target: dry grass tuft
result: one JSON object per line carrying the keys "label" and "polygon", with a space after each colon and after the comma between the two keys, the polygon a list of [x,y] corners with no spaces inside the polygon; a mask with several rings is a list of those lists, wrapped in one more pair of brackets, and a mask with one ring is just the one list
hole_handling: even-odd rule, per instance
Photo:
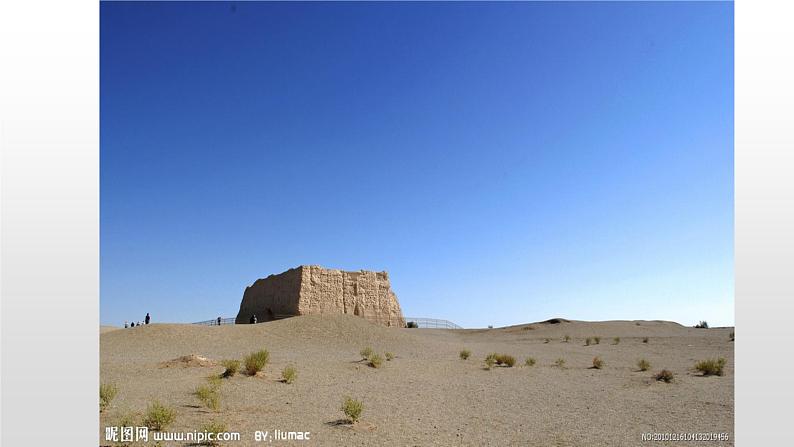
{"label": "dry grass tuft", "polygon": [[176,417],[176,411],[172,408],[163,405],[157,401],[153,401],[147,408],[146,414],[143,421],[144,425],[150,428],[150,429],[159,431],[167,427],[173,423]]}
{"label": "dry grass tuft", "polygon": [[111,402],[116,396],[118,392],[118,388],[112,384],[100,384],[99,390],[100,406],[100,412],[104,411],[109,406]]}
{"label": "dry grass tuft", "polygon": [[246,373],[252,376],[255,375],[259,372],[266,366],[269,361],[269,352],[265,349],[252,353],[245,357],[244,362]]}
{"label": "dry grass tuft", "polygon": [[704,376],[714,375],[721,376],[725,373],[723,371],[726,361],[724,358],[719,358],[717,359],[712,359],[704,360],[699,362],[695,365],[695,369],[703,373]]}
{"label": "dry grass tuft", "polygon": [[347,417],[350,422],[354,423],[358,421],[363,411],[363,403],[349,397],[346,397],[342,405],[341,409]]}
{"label": "dry grass tuft", "polygon": [[594,357],[592,361],[593,368],[596,369],[602,369],[604,365],[604,364],[603,360],[598,357]]}
{"label": "dry grass tuft", "polygon": [[232,377],[239,371],[241,363],[239,360],[224,360],[220,363],[225,369],[221,376],[224,378]]}
{"label": "dry grass tuft", "polygon": [[296,380],[297,376],[297,368],[291,365],[288,365],[283,369],[281,374],[283,383],[292,384]]}
{"label": "dry grass tuft", "polygon": [[664,369],[657,374],[653,377],[658,381],[663,381],[667,383],[671,383],[674,379],[674,375],[671,371]]}

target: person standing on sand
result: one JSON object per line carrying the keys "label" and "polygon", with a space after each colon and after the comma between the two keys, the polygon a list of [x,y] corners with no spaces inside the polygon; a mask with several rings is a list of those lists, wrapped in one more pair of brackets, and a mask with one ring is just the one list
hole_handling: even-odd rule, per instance
{"label": "person standing on sand", "polygon": [[221,324],[221,320],[222,320],[220,316],[218,317],[217,318],[217,323],[219,327]]}
{"label": "person standing on sand", "polygon": [[128,322],[126,321],[125,320],[124,327],[124,328],[128,328],[129,326]]}
{"label": "person standing on sand", "polygon": [[134,321],[132,322],[130,327],[135,327],[135,322]]}
{"label": "person standing on sand", "polygon": [[252,315],[249,321],[251,325],[252,324],[256,324],[257,322],[257,318],[255,314],[252,314]]}
{"label": "person standing on sand", "polygon": [[145,324],[147,324],[147,326],[150,322],[150,316],[148,312],[147,313],[145,317]]}

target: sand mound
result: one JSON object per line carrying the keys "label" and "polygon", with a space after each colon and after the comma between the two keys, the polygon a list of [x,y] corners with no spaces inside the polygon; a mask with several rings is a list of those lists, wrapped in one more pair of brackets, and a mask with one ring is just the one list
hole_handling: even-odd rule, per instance
{"label": "sand mound", "polygon": [[112,331],[100,335],[100,347],[111,356],[137,363],[179,365],[178,359],[190,353],[200,353],[210,359],[242,358],[254,350],[267,349],[274,355],[283,355],[288,352],[306,349],[322,351],[332,350],[336,351],[343,350],[356,353],[367,344],[377,350],[389,350],[400,351],[399,347],[406,351],[422,344],[416,329],[391,328],[373,324],[362,318],[348,315],[308,315],[252,325],[245,324],[239,325],[207,326],[188,324],[154,324],[138,329]]}
{"label": "sand mound", "polygon": [[214,366],[217,364],[210,359],[196,354],[191,354],[189,355],[183,356],[164,362],[159,363],[161,368],[178,367],[203,367]]}

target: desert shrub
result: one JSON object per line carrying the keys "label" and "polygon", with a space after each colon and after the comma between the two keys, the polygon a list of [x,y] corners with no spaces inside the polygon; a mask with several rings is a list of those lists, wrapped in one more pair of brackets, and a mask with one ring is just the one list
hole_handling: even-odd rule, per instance
{"label": "desert shrub", "polygon": [[[215,435],[216,439],[219,433],[223,433],[228,431],[228,427],[225,423],[218,421],[214,420],[205,424],[201,428],[201,432],[211,433]],[[205,445],[210,445],[215,446],[219,444],[217,440],[209,441],[211,440],[206,440],[202,442]]]}
{"label": "desert shrub", "polygon": [[378,354],[372,354],[369,358],[369,363],[368,361],[369,366],[375,368],[379,368],[382,364],[383,362],[383,358]]}
{"label": "desert shrub", "polygon": [[294,382],[297,377],[297,370],[293,365],[288,365],[283,369],[281,374],[283,382],[290,384]]}
{"label": "desert shrub", "polygon": [[558,358],[555,362],[555,366],[562,368],[564,367],[566,362],[564,359],[560,358]]}
{"label": "desert shrub", "polygon": [[121,427],[135,427],[140,425],[139,420],[136,415],[130,412],[126,412],[119,417],[114,426]]}
{"label": "desert shrub", "polygon": [[603,360],[596,356],[596,357],[593,358],[592,362],[593,368],[598,369],[602,369],[604,365],[604,364]]}
{"label": "desert shrub", "polygon": [[594,343],[596,344],[600,344],[601,338],[599,336],[595,336],[594,338],[593,336]]}
{"label": "desert shrub", "polygon": [[648,337],[644,337],[642,341],[643,343],[647,344],[649,342],[649,338]]}
{"label": "desert shrub", "polygon": [[550,343],[550,339],[549,338],[545,338],[544,340],[544,344],[546,344]]}
{"label": "desert shrub", "polygon": [[460,351],[459,356],[461,360],[466,360],[470,357],[471,353],[472,352],[467,349],[464,349]]}
{"label": "desert shrub", "polygon": [[362,360],[368,360],[374,353],[373,349],[368,346],[361,349],[360,354],[362,358]]}
{"label": "desert shrub", "polygon": [[357,400],[347,397],[344,401],[341,408],[344,413],[351,422],[355,423],[360,417],[363,411],[363,403]]}
{"label": "desert shrub", "polygon": [[194,393],[199,400],[207,407],[213,410],[218,410],[220,407],[220,396],[218,392],[218,388],[214,387],[210,385],[201,385],[196,388]]}
{"label": "desert shrub", "polygon": [[673,381],[674,380],[674,376],[672,372],[668,370],[664,369],[658,373],[653,377],[658,381],[663,381],[667,383],[669,383]]}
{"label": "desert shrub", "polygon": [[703,328],[708,329],[709,327],[707,321],[703,320],[704,321],[700,321],[699,323],[695,325],[695,328]]}
{"label": "desert shrub", "polygon": [[724,373],[723,369],[727,361],[723,358],[718,359],[712,359],[704,360],[699,362],[695,365],[695,369],[703,373],[704,376],[715,375],[722,376]]}
{"label": "desert shrub", "polygon": [[564,335],[563,340],[566,344],[567,343],[571,340],[571,338],[567,333],[566,335]]}
{"label": "desert shrub", "polygon": [[647,371],[651,366],[649,362],[645,359],[640,359],[637,363],[637,365],[640,371]]}
{"label": "desert shrub", "polygon": [[531,367],[535,365],[536,361],[533,357],[528,357],[525,361],[525,365],[529,367]]}
{"label": "desert shrub", "polygon": [[111,384],[100,384],[99,393],[100,411],[104,411],[110,404],[117,394],[118,393],[118,389],[115,385]]}
{"label": "desert shrub", "polygon": [[592,341],[592,339],[590,338],[586,338],[585,343],[586,346],[590,346]]}
{"label": "desert shrub", "polygon": [[222,375],[211,375],[207,377],[207,381],[209,385],[216,389],[220,388],[222,384]]}
{"label": "desert shrub", "polygon": [[500,357],[501,362],[508,367],[512,367],[516,364],[516,359],[512,356],[511,355],[501,354]]}
{"label": "desert shrub", "polygon": [[731,331],[729,335],[730,342],[731,341],[735,341],[735,332],[733,331]]}
{"label": "desert shrub", "polygon": [[248,374],[253,376],[260,371],[265,367],[269,360],[269,352],[265,349],[252,353],[245,357],[244,362],[245,369]]}
{"label": "desert shrub", "polygon": [[406,324],[407,329],[408,328],[418,328],[418,324],[416,322],[410,321]]}
{"label": "desert shrub", "polygon": [[159,431],[173,423],[176,417],[176,411],[169,407],[163,405],[156,401],[148,406],[143,422],[145,426],[149,427],[151,429]]}
{"label": "desert shrub", "polygon": [[395,357],[395,355],[391,352],[387,352],[384,354],[387,361],[390,361],[394,359]]}
{"label": "desert shrub", "polygon": [[225,369],[223,373],[222,372],[222,377],[226,378],[234,376],[238,372],[240,368],[240,364],[241,364],[239,360],[224,360],[220,363]]}
{"label": "desert shrub", "polygon": [[504,362],[504,355],[502,354],[493,354],[495,361],[497,366],[501,366]]}
{"label": "desert shrub", "polygon": [[493,354],[493,353],[488,355],[485,359],[486,369],[490,369],[489,370],[493,367],[496,362],[496,358],[497,354]]}

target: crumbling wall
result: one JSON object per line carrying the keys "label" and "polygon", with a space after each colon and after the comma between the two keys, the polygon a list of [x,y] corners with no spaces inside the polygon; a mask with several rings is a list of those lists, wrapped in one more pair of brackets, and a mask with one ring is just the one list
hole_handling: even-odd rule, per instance
{"label": "crumbling wall", "polygon": [[384,272],[359,271],[351,272],[324,268],[317,266],[302,266],[279,274],[258,280],[245,291],[236,323],[248,323],[251,314],[256,314],[259,322],[294,315],[323,314],[348,314],[362,317],[372,322],[393,327],[404,327],[405,323],[397,298],[391,289],[388,274]]}

